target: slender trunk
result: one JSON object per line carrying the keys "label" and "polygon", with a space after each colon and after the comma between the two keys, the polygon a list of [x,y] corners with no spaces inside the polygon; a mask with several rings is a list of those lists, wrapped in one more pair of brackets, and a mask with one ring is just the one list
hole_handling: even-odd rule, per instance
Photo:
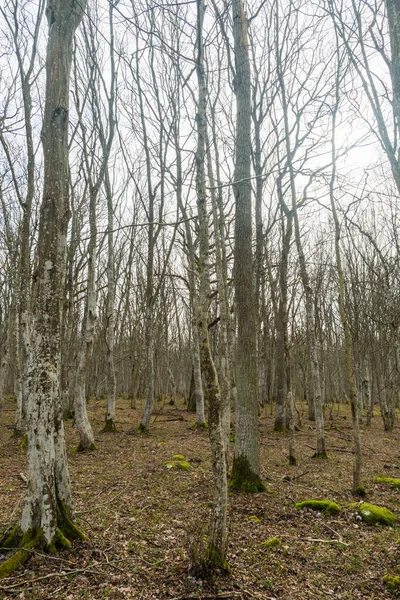
{"label": "slender trunk", "polygon": [[257,356],[256,323],[253,272],[251,182],[251,103],[250,96],[251,90],[250,69],[247,27],[242,0],[232,0],[232,8],[235,64],[236,126],[234,187],[235,207],[235,234],[234,267],[235,296],[237,320],[236,384],[237,390],[235,451],[230,486],[233,490],[252,492],[263,491],[265,487],[259,475],[257,372]]}
{"label": "slender trunk", "polygon": [[205,384],[206,398],[209,409],[209,433],[211,446],[214,486],[213,503],[207,554],[207,559],[212,567],[228,568],[226,559],[227,547],[227,504],[228,500],[227,469],[222,421],[222,409],[221,394],[218,377],[211,351],[208,326],[209,266],[209,234],[205,174],[207,126],[206,117],[206,87],[204,69],[204,55],[202,35],[205,7],[204,0],[197,0],[197,54],[196,67],[198,86],[198,99],[196,121],[197,127],[196,174],[197,205],[199,228],[199,295],[197,307],[197,322],[199,334],[201,363]]}
{"label": "slender trunk", "polygon": [[282,246],[280,263],[279,268],[279,296],[278,311],[276,315],[276,353],[277,357],[276,366],[276,411],[274,427],[274,431],[285,431],[287,422],[287,416],[285,413],[285,409],[288,391],[286,374],[288,358],[288,268],[290,247],[293,229],[293,215],[287,208],[284,202],[282,193],[280,177],[278,177],[278,194],[282,212]]}
{"label": "slender trunk", "polygon": [[88,252],[88,261],[87,282],[86,303],[85,312],[82,325],[82,342],[78,354],[74,394],[74,410],[75,422],[80,438],[78,449],[80,451],[93,450],[95,447],[93,431],[87,414],[86,397],[86,384],[89,366],[93,352],[94,334],[97,317],[96,282],[97,240],[96,208],[97,192],[96,187],[92,185],[90,191],[89,222],[90,220],[90,236]]}
{"label": "slender trunk", "polygon": [[[195,275],[196,269],[196,261],[195,250],[187,211],[182,199],[182,161],[179,143],[179,122],[176,120],[174,128],[174,139],[176,150],[176,186],[177,202],[180,210],[185,221],[185,230],[188,258],[188,276],[190,303],[192,318],[191,328],[192,334],[192,360],[194,372],[195,397],[196,411],[196,428],[204,428],[206,424],[205,416],[204,397],[200,359],[199,336],[196,319],[198,298],[197,300],[196,279]],[[175,118],[177,119],[177,111],[175,106]],[[176,101],[179,102],[179,93]]]}
{"label": "slender trunk", "polygon": [[210,144],[207,135],[207,159],[208,177],[210,185],[210,193],[212,205],[212,211],[214,231],[214,237],[216,261],[216,276],[218,284],[220,319],[219,353],[220,371],[220,385],[222,408],[222,422],[225,452],[227,463],[229,463],[229,444],[231,413],[230,408],[231,385],[230,380],[229,332],[229,327],[230,323],[227,280],[224,264],[226,262],[225,243],[225,226],[223,215],[218,215],[218,207],[215,189],[215,184],[212,161]]}
{"label": "slender trunk", "polygon": [[115,276],[114,245],[114,211],[111,186],[108,170],[106,168],[105,179],[105,185],[107,201],[108,215],[108,230],[107,234],[108,240],[108,254],[107,277],[108,282],[107,305],[107,329],[106,333],[107,353],[107,410],[106,415],[105,430],[111,432],[116,432],[115,418],[116,406],[116,377],[114,360],[115,346],[115,328],[116,324],[115,307],[115,287],[116,289]]}
{"label": "slender trunk", "polygon": [[362,456],[359,419],[359,408],[355,383],[353,349],[352,338],[347,316],[345,302],[345,282],[341,256],[340,243],[340,224],[336,208],[335,197],[336,167],[336,145],[335,141],[336,127],[336,118],[339,107],[339,73],[340,65],[338,60],[337,70],[336,93],[335,103],[332,113],[332,172],[330,180],[330,201],[335,230],[335,246],[336,265],[339,283],[338,298],[340,316],[345,338],[346,371],[348,382],[353,428],[353,436],[355,455],[353,469],[353,492],[356,493],[362,489],[361,482]]}

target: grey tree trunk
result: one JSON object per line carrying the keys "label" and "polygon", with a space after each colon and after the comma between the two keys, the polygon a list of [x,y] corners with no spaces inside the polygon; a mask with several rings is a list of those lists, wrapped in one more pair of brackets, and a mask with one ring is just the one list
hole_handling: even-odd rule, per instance
{"label": "grey tree trunk", "polygon": [[[115,353],[115,333],[116,321],[115,306],[116,284],[115,268],[114,245],[114,210],[112,189],[107,161],[105,165],[104,180],[107,203],[107,215],[108,219],[107,226],[108,255],[107,270],[107,326],[106,333],[107,355],[107,407],[104,431],[112,432],[116,432],[115,418],[116,412],[116,379],[114,355]],[[100,134],[103,150],[103,155],[108,158],[110,152],[115,130],[115,118],[114,114],[115,106],[115,79],[114,46],[113,7],[113,3],[110,3],[109,8],[110,36],[110,41],[109,48],[110,52],[111,74],[110,93],[108,107],[109,134],[107,141],[105,138],[103,128],[100,128]]]}
{"label": "grey tree trunk", "polygon": [[[192,315],[191,323],[192,341],[192,359],[194,383],[194,392],[196,415],[196,422],[195,424],[197,428],[204,428],[206,424],[205,416],[204,393],[202,379],[200,356],[199,340],[199,336],[196,319],[198,298],[197,300],[196,277],[195,278],[196,267],[196,261],[195,250],[187,211],[182,199],[182,161],[179,137],[179,123],[176,119],[174,126],[174,138],[176,149],[176,186],[177,202],[185,222],[185,233],[188,257],[188,281],[189,287],[190,307]],[[177,112],[177,106],[174,111]]]}
{"label": "grey tree trunk", "polygon": [[71,539],[84,537],[73,521],[72,496],[68,471],[59,383],[61,315],[61,302],[65,273],[66,239],[68,212],[69,177],[68,156],[69,86],[73,35],[82,18],[86,5],[85,0],[53,0],[47,4],[47,16],[49,27],[46,63],[46,97],[42,137],[44,157],[44,179],[43,198],[41,207],[34,294],[34,315],[32,337],[33,360],[30,375],[32,385],[27,408],[28,455],[27,490],[21,521],[22,542],[17,541],[20,533],[15,531],[16,542],[23,548],[18,553],[18,560],[8,559],[0,568],[0,578],[8,574],[31,556],[31,552],[23,549],[39,544],[53,550],[58,545],[68,547]]}
{"label": "grey tree trunk", "polygon": [[232,0],[233,33],[234,37],[235,69],[234,89],[236,97],[236,126],[234,183],[235,213],[234,283],[237,320],[236,387],[237,386],[235,451],[230,485],[231,489],[238,491],[257,492],[266,489],[259,475],[258,420],[256,328],[255,302],[253,272],[251,186],[251,104],[250,97],[251,89],[249,53],[247,27],[242,0]]}
{"label": "grey tree trunk", "polygon": [[201,364],[209,410],[209,433],[211,446],[214,484],[214,489],[209,538],[207,552],[207,562],[213,568],[228,569],[226,558],[227,548],[227,507],[228,499],[227,476],[227,466],[223,431],[221,395],[218,377],[211,351],[208,326],[209,266],[209,234],[205,177],[207,125],[206,118],[206,86],[204,68],[204,53],[202,35],[205,7],[204,0],[197,0],[197,54],[196,67],[198,86],[197,121],[196,179],[197,201],[199,229],[199,297],[197,307],[197,322],[199,334]]}
{"label": "grey tree trunk", "polygon": [[362,454],[360,432],[360,421],[359,408],[355,380],[352,335],[350,330],[345,303],[345,282],[341,256],[340,241],[340,224],[336,208],[335,197],[336,167],[336,146],[335,142],[336,128],[336,118],[339,107],[339,84],[340,62],[338,57],[336,80],[336,92],[335,103],[332,112],[332,148],[331,152],[332,160],[332,171],[330,181],[330,201],[335,230],[335,249],[336,265],[338,276],[338,302],[341,321],[344,332],[344,336],[346,363],[346,371],[348,382],[353,428],[354,453],[353,476],[353,492],[357,493],[362,490],[361,482]]}

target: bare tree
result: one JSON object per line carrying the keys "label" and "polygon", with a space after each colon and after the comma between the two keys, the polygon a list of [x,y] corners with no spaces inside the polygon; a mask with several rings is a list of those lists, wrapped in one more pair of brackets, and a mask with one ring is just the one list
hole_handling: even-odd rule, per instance
{"label": "bare tree", "polygon": [[251,103],[250,66],[247,27],[242,0],[232,0],[232,10],[235,57],[235,73],[234,88],[237,106],[236,123],[234,193],[236,208],[235,231],[235,251],[234,274],[237,323],[236,380],[237,387],[235,452],[230,483],[231,489],[238,491],[256,492],[263,491],[265,487],[259,475],[257,367],[256,325],[254,286],[253,275],[251,183]]}
{"label": "bare tree", "polygon": [[65,277],[65,260],[69,188],[68,159],[69,89],[73,36],[83,16],[87,2],[54,0],[47,3],[47,17],[49,28],[46,63],[46,91],[45,110],[42,134],[44,157],[44,184],[37,254],[37,265],[34,277],[34,300],[32,344],[33,356],[31,374],[32,385],[27,410],[28,454],[27,493],[20,526],[16,527],[3,541],[2,546],[18,545],[20,550],[0,566],[0,577],[6,576],[31,556],[30,548],[38,546],[53,549],[57,546],[69,547],[72,539],[85,537],[75,525],[67,461],[59,384],[60,353],[61,309],[60,303]]}

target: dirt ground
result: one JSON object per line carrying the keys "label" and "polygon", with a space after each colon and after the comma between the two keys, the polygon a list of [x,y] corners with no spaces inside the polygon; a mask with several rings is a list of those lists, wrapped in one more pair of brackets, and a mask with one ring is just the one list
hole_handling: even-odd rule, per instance
{"label": "dirt ground", "polygon": [[[302,416],[302,427],[296,438],[298,466],[288,466],[288,437],[272,431],[271,407],[266,407],[260,419],[261,471],[269,492],[255,495],[234,494],[229,499],[229,550],[230,576],[220,574],[210,583],[191,573],[188,552],[196,539],[204,536],[212,495],[211,467],[208,432],[193,430],[194,416],[186,411],[182,401],[176,406],[158,404],[150,436],[136,435],[135,430],[140,420],[141,408],[131,409],[127,400],[119,400],[117,411],[118,434],[100,434],[105,412],[104,401],[91,400],[88,411],[96,434],[97,452],[77,454],[78,435],[71,422],[67,423],[68,458],[78,521],[89,538],[89,542],[75,543],[71,550],[50,556],[35,552],[25,567],[0,583],[0,598],[85,600],[102,598],[147,600],[226,599],[369,599],[394,598],[383,584],[384,574],[400,574],[400,527],[370,526],[358,519],[350,503],[357,501],[350,492],[352,465],[351,421],[348,407],[335,408],[332,420],[327,419],[326,436],[329,461],[312,459],[315,448],[315,429],[306,419],[306,406],[297,404]],[[400,476],[399,426],[390,434],[384,433],[380,417],[376,413],[371,429],[363,428],[365,500],[388,508],[400,516],[400,491],[374,482],[376,476]],[[12,436],[13,404],[7,400],[0,421],[0,533],[19,518],[24,496],[25,453]],[[331,517],[309,510],[297,511],[293,504],[308,499],[328,499],[336,501],[343,509],[338,516]],[[182,454],[190,464],[190,470],[168,469],[164,464],[176,454]],[[276,536],[283,542],[279,546],[265,547],[262,543]],[[4,559],[4,551],[0,550],[0,560]]]}

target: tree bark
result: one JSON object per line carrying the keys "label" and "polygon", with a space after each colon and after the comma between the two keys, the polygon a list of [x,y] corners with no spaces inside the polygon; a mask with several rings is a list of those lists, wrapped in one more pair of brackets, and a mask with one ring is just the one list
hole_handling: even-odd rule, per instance
{"label": "tree bark", "polygon": [[204,68],[204,52],[202,36],[205,7],[204,0],[197,0],[197,52],[196,67],[198,86],[197,121],[196,180],[197,201],[199,230],[199,295],[197,307],[197,323],[199,334],[201,365],[205,383],[205,389],[209,410],[209,433],[211,448],[214,484],[210,531],[206,559],[211,568],[229,569],[226,559],[227,547],[227,507],[228,499],[227,476],[227,468],[223,430],[221,393],[217,371],[213,360],[209,338],[208,319],[208,301],[210,284],[209,279],[209,234],[205,174],[207,126],[206,115],[206,86]]}
{"label": "tree bark", "polygon": [[34,314],[32,340],[33,359],[30,375],[32,386],[27,408],[28,453],[27,490],[20,528],[23,536],[17,562],[12,557],[0,566],[0,578],[8,574],[32,555],[27,549],[33,544],[53,549],[56,545],[69,546],[72,538],[85,538],[73,522],[72,497],[68,470],[59,384],[60,358],[61,302],[65,273],[66,239],[69,205],[68,144],[69,88],[73,35],[82,18],[86,5],[85,0],[53,0],[47,4],[47,16],[49,28],[46,63],[46,96],[42,138],[44,157],[44,179],[43,198],[41,207],[37,256],[37,267],[34,278]]}
{"label": "tree bark", "polygon": [[236,97],[236,127],[234,189],[235,205],[235,234],[234,267],[235,297],[237,316],[236,384],[237,388],[235,451],[230,486],[232,490],[252,492],[263,491],[265,487],[259,475],[258,420],[257,374],[256,326],[254,283],[253,278],[251,177],[251,107],[250,94],[251,90],[249,52],[246,22],[242,0],[232,0],[232,9],[235,62],[235,72],[234,89]]}

